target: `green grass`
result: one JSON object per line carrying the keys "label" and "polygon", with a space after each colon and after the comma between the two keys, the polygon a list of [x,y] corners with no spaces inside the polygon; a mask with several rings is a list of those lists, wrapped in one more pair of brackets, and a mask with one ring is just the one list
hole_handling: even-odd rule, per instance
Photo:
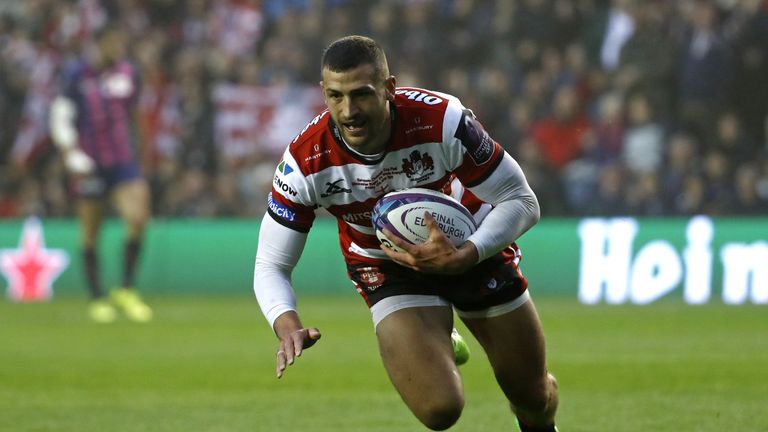
{"label": "green grass", "polygon": [[[0,301],[0,431],[107,431],[424,431],[395,394],[380,364],[368,312],[361,300],[352,295],[332,298],[300,297],[304,321],[323,330],[323,339],[292,366],[281,381],[274,378],[275,340],[251,297],[150,297],[157,319],[147,326],[121,321],[111,325],[94,325],[87,320],[82,299],[59,299],[47,304],[14,304]],[[670,302],[644,307],[584,307],[571,300],[541,298],[537,301],[548,339],[550,365],[561,384],[561,408],[558,418],[561,431],[768,431],[768,310],[757,306],[729,307],[718,305],[692,307]],[[477,344],[469,337],[474,356],[463,369],[467,402],[463,417],[452,431],[517,430]]]}

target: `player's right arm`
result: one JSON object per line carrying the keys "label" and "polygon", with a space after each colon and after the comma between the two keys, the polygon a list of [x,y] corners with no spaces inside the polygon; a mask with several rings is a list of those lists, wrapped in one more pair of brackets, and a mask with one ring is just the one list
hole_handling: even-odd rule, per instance
{"label": "player's right arm", "polygon": [[304,328],[297,312],[295,296],[290,280],[291,273],[300,256],[308,235],[284,226],[274,220],[269,213],[264,216],[260,230],[254,274],[254,291],[261,309],[274,331],[279,341],[279,345],[276,355],[276,374],[279,379],[287,366],[293,364],[295,357],[300,356],[303,349],[311,347],[321,336],[317,328]]}
{"label": "player's right arm", "polygon": [[292,364],[305,348],[312,346],[320,337],[320,332],[315,328],[304,328],[296,309],[295,295],[291,283],[291,274],[300,257],[306,242],[308,232],[314,219],[314,206],[309,183],[297,167],[289,151],[285,151],[284,158],[279,165],[274,178],[272,191],[268,198],[268,209],[261,224],[254,273],[254,291],[261,309],[279,340],[279,345],[276,355],[276,377],[281,377],[286,367]]}
{"label": "player's right arm", "polygon": [[49,112],[49,125],[50,133],[53,143],[62,153],[66,169],[73,174],[84,175],[91,173],[95,167],[93,159],[84,153],[79,145],[79,136],[76,126],[78,113],[75,101],[79,86],[78,72],[79,68],[75,62],[65,68],[60,78],[61,91],[52,102]]}

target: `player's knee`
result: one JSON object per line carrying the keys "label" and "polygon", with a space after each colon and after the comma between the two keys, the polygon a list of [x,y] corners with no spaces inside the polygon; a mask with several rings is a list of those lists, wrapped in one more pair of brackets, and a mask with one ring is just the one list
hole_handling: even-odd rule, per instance
{"label": "player's knee", "polygon": [[517,395],[516,400],[511,401],[515,408],[530,413],[544,413],[550,410],[553,400],[556,400],[557,385],[553,376],[549,375],[544,379],[527,387]]}
{"label": "player's knee", "polygon": [[449,428],[455,424],[461,415],[463,409],[464,403],[463,397],[458,396],[450,398],[425,400],[417,409],[415,413],[418,419],[428,428],[432,430],[444,430]]}

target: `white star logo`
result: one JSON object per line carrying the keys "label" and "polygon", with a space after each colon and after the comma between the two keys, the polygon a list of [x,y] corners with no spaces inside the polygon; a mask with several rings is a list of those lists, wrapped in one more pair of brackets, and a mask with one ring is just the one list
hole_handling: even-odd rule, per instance
{"label": "white star logo", "polygon": [[8,282],[7,296],[14,301],[37,301],[49,299],[53,294],[52,284],[62,271],[66,269],[69,263],[69,257],[65,250],[57,249],[46,249],[42,226],[38,218],[30,217],[24,223],[18,249],[0,249],[0,271]]}

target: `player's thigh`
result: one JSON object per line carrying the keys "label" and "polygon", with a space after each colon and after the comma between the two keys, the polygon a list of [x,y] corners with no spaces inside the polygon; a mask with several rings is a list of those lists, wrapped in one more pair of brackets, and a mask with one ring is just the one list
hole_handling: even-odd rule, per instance
{"label": "player's thigh", "polygon": [[116,184],[112,194],[113,203],[120,217],[130,224],[143,224],[149,217],[149,188],[145,179],[137,178]]}
{"label": "player's thigh", "polygon": [[460,411],[463,406],[463,389],[459,373],[455,364],[450,335],[453,323],[453,310],[448,306],[431,306],[429,307],[412,307],[398,310],[389,314],[378,323],[376,330],[382,360],[392,382],[405,402],[418,416],[420,412],[444,409],[449,410],[454,409]]}
{"label": "player's thigh", "polygon": [[538,315],[532,300],[528,299],[517,308],[497,316],[474,318],[461,317],[463,321],[484,349],[492,366],[497,379],[505,393],[513,400],[521,394],[525,394],[542,386],[547,380],[547,373],[544,335]]}

